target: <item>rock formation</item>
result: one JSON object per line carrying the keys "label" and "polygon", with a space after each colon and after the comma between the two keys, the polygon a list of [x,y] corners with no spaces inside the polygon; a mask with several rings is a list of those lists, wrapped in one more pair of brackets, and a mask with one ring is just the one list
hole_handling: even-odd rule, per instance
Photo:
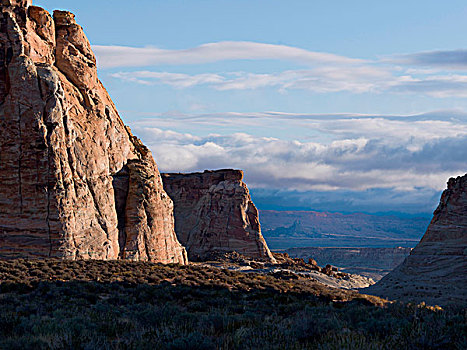
{"label": "rock formation", "polygon": [[467,304],[467,174],[461,177],[451,178],[448,183],[448,188],[443,192],[440,203],[425,234],[420,242],[402,264],[378,283],[363,292],[393,299],[410,300],[442,305],[453,303]]}
{"label": "rock formation", "polygon": [[380,280],[384,276],[401,264],[410,253],[412,248],[397,247],[395,248],[349,248],[327,247],[299,247],[287,249],[285,252],[294,258],[301,258],[306,260],[312,258],[321,266],[328,264],[339,267],[339,269],[347,273],[357,274],[371,278],[376,281]]}
{"label": "rock formation", "polygon": [[130,131],[123,123],[111,99],[97,76],[96,60],[83,30],[76,22],[73,13],[56,10],[52,18],[47,11],[24,0],[2,0],[0,27],[0,257],[57,257],[69,259],[126,259],[186,263],[186,253],[177,240],[174,230],[173,204],[163,189],[159,172],[150,152]]}
{"label": "rock formation", "polygon": [[217,252],[231,252],[235,251],[246,256],[275,261],[261,233],[257,209],[251,200],[247,186],[243,181],[243,172],[239,170],[221,170],[217,171],[207,171],[203,173],[181,174],[162,174],[164,188],[174,202],[175,228],[179,240],[187,249],[189,258],[197,260],[207,258]]}

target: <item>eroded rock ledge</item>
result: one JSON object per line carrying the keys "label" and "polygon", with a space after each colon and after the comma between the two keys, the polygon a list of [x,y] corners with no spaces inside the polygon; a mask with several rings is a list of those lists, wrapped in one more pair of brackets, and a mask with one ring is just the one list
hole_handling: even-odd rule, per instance
{"label": "eroded rock ledge", "polygon": [[175,224],[175,230],[181,243],[186,247],[190,259],[203,260],[215,252],[231,252],[235,251],[246,256],[275,261],[261,233],[258,211],[251,199],[247,186],[243,181],[243,172],[239,170],[229,170],[207,171],[203,173],[179,174],[162,174],[164,188],[174,202]]}
{"label": "eroded rock ledge", "polygon": [[111,99],[97,76],[96,60],[83,30],[76,22],[73,13],[55,10],[53,18],[44,9],[31,5],[31,1],[2,0],[0,25],[0,258],[17,257],[58,257],[68,259],[123,259],[183,263],[187,262],[185,250],[178,242],[174,231],[173,204],[163,188],[159,172],[150,152],[123,123]]}

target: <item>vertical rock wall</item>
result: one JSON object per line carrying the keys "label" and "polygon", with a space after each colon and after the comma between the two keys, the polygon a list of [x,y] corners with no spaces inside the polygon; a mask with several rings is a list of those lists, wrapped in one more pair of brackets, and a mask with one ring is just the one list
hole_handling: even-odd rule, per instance
{"label": "vertical rock wall", "polygon": [[83,30],[75,21],[73,13],[55,10],[53,18],[42,8],[31,6],[30,1],[2,0],[0,25],[0,257],[59,257],[69,259],[128,259],[186,263],[186,253],[177,240],[173,225],[173,203],[163,190],[159,172],[150,152],[123,123],[107,92],[97,77],[96,60]]}
{"label": "vertical rock wall", "polygon": [[204,259],[214,252],[230,252],[234,251],[251,257],[274,261],[261,232],[257,209],[251,200],[247,186],[243,181],[243,172],[239,170],[221,170],[217,171],[207,171],[203,173],[183,174],[162,174],[164,188],[174,202],[176,232],[181,243],[187,248],[190,259]]}
{"label": "vertical rock wall", "polygon": [[435,211],[433,218],[425,234],[420,242],[402,264],[376,284],[363,292],[393,299],[398,299],[439,304],[461,303],[467,305],[467,174],[461,177],[451,178],[448,183],[448,187],[443,193],[438,207]]}

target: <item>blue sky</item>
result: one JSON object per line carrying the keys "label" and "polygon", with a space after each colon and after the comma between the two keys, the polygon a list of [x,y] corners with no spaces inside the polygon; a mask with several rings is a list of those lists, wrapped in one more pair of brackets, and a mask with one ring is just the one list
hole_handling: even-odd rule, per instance
{"label": "blue sky", "polygon": [[261,207],[276,207],[344,211],[429,213],[436,205],[447,178],[465,173],[467,168],[467,49],[465,43],[467,28],[467,3],[463,1],[233,1],[158,1],[140,0],[133,2],[114,0],[87,1],[51,0],[34,2],[49,10],[66,9],[75,13],[94,47],[99,63],[100,76],[119,109],[122,117],[152,150],[162,171],[190,171],[228,167],[243,168],[246,172],[246,178]]}

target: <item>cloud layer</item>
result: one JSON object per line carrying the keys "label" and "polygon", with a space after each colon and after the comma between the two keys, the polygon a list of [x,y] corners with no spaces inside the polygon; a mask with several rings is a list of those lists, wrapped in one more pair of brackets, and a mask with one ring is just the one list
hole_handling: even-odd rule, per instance
{"label": "cloud layer", "polygon": [[325,67],[307,70],[290,70],[277,73],[259,74],[244,72],[212,73],[196,74],[192,75],[179,73],[144,71],[111,73],[113,78],[145,85],[165,84],[180,89],[202,86],[222,91],[231,90],[252,90],[264,88],[275,88],[281,92],[293,90],[306,90],[316,93],[350,92],[355,94],[368,93],[409,93],[429,96],[438,98],[467,97],[467,75],[454,74],[444,75],[396,75],[385,69],[366,66],[361,67]]}
{"label": "cloud layer", "polygon": [[184,89],[201,86],[218,90],[248,90],[268,88],[274,88],[281,92],[293,90],[306,90],[316,93],[324,93],[347,92],[359,94],[366,93],[409,93],[439,98],[467,98],[467,75],[463,74],[467,67],[467,50],[433,51],[394,56],[373,60],[357,59],[324,52],[315,52],[291,46],[251,42],[225,41],[201,45],[197,47],[180,50],[168,50],[151,47],[140,48],[117,46],[94,46],[101,69],[116,68],[143,67],[167,65],[177,66],[203,64],[225,61],[238,61],[271,60],[288,62],[309,68],[292,69],[263,73],[251,71],[230,71],[190,74],[157,70],[121,71],[112,73],[111,77],[144,85],[165,84],[175,88]]}
{"label": "cloud layer", "polygon": [[[453,117],[430,115],[399,117],[344,116],[340,115],[328,116],[273,114],[253,115],[231,115],[184,116],[142,120],[132,124],[133,130],[150,146],[162,171],[171,172],[185,172],[224,168],[238,168],[246,170],[246,179],[251,187],[256,188],[296,191],[366,191],[385,189],[392,191],[395,196],[399,193],[412,193],[415,197],[420,189],[432,194],[443,189],[449,177],[467,172],[467,122],[464,114]],[[319,131],[321,140],[310,141],[253,135],[248,133],[212,134],[202,136],[165,129],[170,124],[172,129],[181,129],[189,123],[192,128],[203,123],[244,125],[244,129],[255,131],[267,126],[272,121],[286,124],[292,134],[299,128]]]}
{"label": "cloud layer", "polygon": [[290,70],[278,73],[264,74],[259,74],[243,72],[216,73],[197,74],[193,75],[176,73],[144,71],[111,73],[111,77],[146,85],[163,84],[182,89],[202,85],[221,91],[230,90],[250,90],[264,88],[276,88],[282,91],[297,89],[303,89],[321,93],[345,91],[359,93],[375,91],[380,90],[391,84],[392,76],[387,71],[370,67],[355,67],[351,69],[334,67],[329,66],[317,68],[310,70]]}
{"label": "cloud layer", "polygon": [[229,60],[266,60],[270,59],[291,61],[306,64],[354,64],[363,62],[364,60],[354,59],[329,53],[315,52],[291,46],[251,42],[235,41],[224,41],[204,44],[197,47],[180,50],[169,50],[152,47],[137,48],[133,47],[117,46],[107,46],[95,45],[93,48],[99,59],[99,66],[102,68],[127,67],[135,67],[161,65],[177,65],[210,63]]}

